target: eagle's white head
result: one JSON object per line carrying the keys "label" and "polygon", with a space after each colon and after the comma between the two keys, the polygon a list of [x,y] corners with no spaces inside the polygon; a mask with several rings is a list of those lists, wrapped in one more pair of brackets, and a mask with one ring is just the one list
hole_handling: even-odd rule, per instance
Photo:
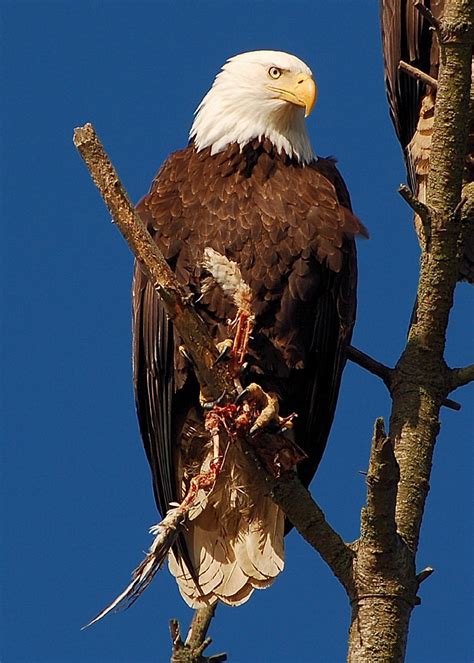
{"label": "eagle's white head", "polygon": [[315,159],[305,124],[305,117],[309,115],[316,100],[317,92],[311,71],[306,64],[296,57],[285,52],[271,51],[256,51],[241,54],[229,59],[217,76],[211,88],[198,107],[190,133],[198,151],[210,146],[212,155],[220,152],[229,144],[237,142],[242,148],[255,138],[268,138],[279,151],[284,150],[290,157],[294,157],[304,165]]}

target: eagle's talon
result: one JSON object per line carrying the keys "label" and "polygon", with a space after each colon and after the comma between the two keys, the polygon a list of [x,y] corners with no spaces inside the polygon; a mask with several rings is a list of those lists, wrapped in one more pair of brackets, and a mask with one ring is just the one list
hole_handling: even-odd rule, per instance
{"label": "eagle's talon", "polygon": [[183,301],[185,305],[189,305],[194,307],[195,303],[200,299],[202,295],[197,298],[195,293],[190,293],[184,296],[183,297]]}
{"label": "eagle's talon", "polygon": [[217,344],[217,348],[219,352],[219,354],[214,363],[214,366],[220,363],[220,362],[230,360],[231,356],[231,352],[233,345],[232,339],[225,339],[225,340]]}
{"label": "eagle's talon", "polygon": [[201,393],[200,392],[199,398],[200,404],[201,406],[204,410],[209,411],[213,409],[213,408],[221,403],[225,397],[227,392],[224,390],[217,400],[209,401],[205,400]]}
{"label": "eagle's talon", "polygon": [[238,394],[234,401],[234,404],[237,405],[241,404],[249,394],[250,393],[249,388],[250,387],[246,387]]}
{"label": "eagle's talon", "polygon": [[185,360],[192,365],[193,365],[193,362],[191,357],[187,351],[184,345],[180,345],[178,348],[178,350],[182,357],[184,357]]}
{"label": "eagle's talon", "polygon": [[269,392],[265,392],[261,386],[253,382],[245,388],[237,397],[234,401],[235,405],[239,405],[245,400],[252,402],[259,411],[258,415],[254,421],[249,431],[249,435],[253,437],[264,429],[271,433],[280,434],[293,426],[292,425],[293,414],[286,418],[279,415],[279,402],[278,397],[275,393]]}

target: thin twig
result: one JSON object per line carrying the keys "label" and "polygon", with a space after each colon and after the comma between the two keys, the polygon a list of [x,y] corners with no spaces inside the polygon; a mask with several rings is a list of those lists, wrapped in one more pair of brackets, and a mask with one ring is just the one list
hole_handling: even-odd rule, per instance
{"label": "thin twig", "polygon": [[410,76],[426,84],[436,91],[437,89],[437,80],[432,77],[421,70],[401,60],[398,66],[399,70],[403,71]]}
{"label": "thin twig", "polygon": [[376,376],[380,377],[390,391],[391,385],[391,380],[394,369],[386,366],[355,347],[349,346],[347,350],[347,356],[349,360],[365,369]]}
{"label": "thin twig", "polygon": [[455,411],[460,411],[462,406],[458,402],[448,398],[445,398],[442,402],[442,406],[447,407],[445,408],[451,409]]}

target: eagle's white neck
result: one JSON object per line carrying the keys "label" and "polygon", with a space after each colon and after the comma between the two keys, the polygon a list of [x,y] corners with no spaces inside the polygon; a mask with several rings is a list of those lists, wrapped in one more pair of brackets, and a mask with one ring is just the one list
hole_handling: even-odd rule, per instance
{"label": "eagle's white neck", "polygon": [[224,68],[216,78],[212,87],[199,105],[190,133],[198,151],[211,146],[211,154],[217,154],[232,143],[238,143],[241,148],[256,138],[268,138],[280,153],[283,149],[288,156],[296,158],[304,166],[316,158],[311,146],[304,117],[304,110],[298,106],[270,98],[263,91],[259,93],[258,87],[250,85],[248,80],[243,77],[238,80]]}

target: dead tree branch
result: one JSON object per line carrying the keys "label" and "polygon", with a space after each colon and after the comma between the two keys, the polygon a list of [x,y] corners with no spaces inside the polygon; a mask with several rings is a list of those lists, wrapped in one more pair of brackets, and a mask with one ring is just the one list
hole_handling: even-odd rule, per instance
{"label": "dead tree branch", "polygon": [[386,366],[355,347],[350,346],[347,351],[347,356],[349,360],[382,379],[382,380],[390,392],[393,369]]}
{"label": "dead tree branch", "polygon": [[415,196],[407,185],[403,184],[399,186],[398,191],[402,198],[404,199],[414,212],[420,219],[422,224],[424,237],[423,248],[427,249],[429,245],[431,236],[431,218],[432,216],[431,211],[427,205],[423,203]]}

